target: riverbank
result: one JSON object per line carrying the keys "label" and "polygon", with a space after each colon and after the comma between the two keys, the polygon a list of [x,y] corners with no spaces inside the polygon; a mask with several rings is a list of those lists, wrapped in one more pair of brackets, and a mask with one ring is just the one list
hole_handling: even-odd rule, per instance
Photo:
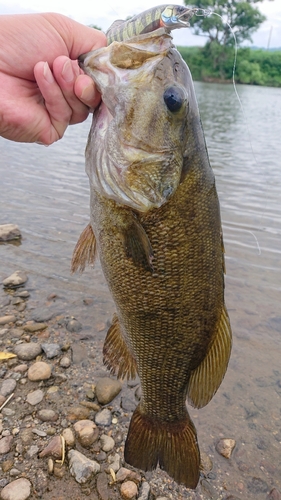
{"label": "riverbank", "polygon": [[[234,48],[211,45],[207,45],[204,47],[177,47],[190,69],[194,80],[200,81],[220,83],[231,83],[233,74],[234,64]],[[276,87],[281,87],[281,50],[271,51],[261,49],[239,48],[237,52],[237,58],[235,72],[234,76],[236,83]]]}

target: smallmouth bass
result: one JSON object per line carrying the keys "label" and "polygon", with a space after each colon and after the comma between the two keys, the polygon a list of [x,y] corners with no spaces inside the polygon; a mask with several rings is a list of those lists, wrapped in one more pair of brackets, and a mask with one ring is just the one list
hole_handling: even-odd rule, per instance
{"label": "smallmouth bass", "polygon": [[209,402],[222,382],[228,364],[231,348],[231,330],[224,300],[224,255],[219,205],[213,172],[210,166],[190,71],[164,28],[156,30],[81,56],[80,65],[94,80],[102,95],[103,102],[95,112],[86,150],[86,170],[90,181],[91,203],[91,221],[80,237],[73,255],[72,270],[83,269],[88,262],[93,263],[97,251],[117,309],[104,343],[104,362],[111,372],[122,378],[132,378],[139,374],[142,390],[142,398],[131,419],[124,452],[126,462],[145,471],[155,469],[158,463],[172,478],[190,488],[195,488],[199,479],[200,455],[195,428],[187,411],[186,400],[194,407],[201,408]]}

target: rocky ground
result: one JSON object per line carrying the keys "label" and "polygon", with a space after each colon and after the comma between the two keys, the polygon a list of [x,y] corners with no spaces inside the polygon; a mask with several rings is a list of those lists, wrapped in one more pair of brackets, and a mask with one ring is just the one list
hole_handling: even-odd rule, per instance
{"label": "rocky ground", "polygon": [[[0,307],[0,461],[2,470],[0,477],[0,497],[4,500],[42,499],[47,500],[77,500],[88,497],[94,500],[173,500],[190,499],[199,500],[204,498],[236,500],[242,497],[232,495],[219,486],[216,475],[212,470],[212,461],[208,455],[202,454],[203,468],[199,487],[194,493],[177,485],[162,471],[144,474],[125,465],[123,457],[124,445],[131,414],[140,398],[140,389],[138,381],[123,384],[111,377],[101,368],[100,372],[95,372],[91,368],[96,355],[95,346],[84,345],[78,333],[81,329],[79,321],[72,317],[50,314],[50,307],[56,299],[56,293],[50,294],[43,306],[29,311],[30,293],[26,276],[19,272],[4,280],[5,295]],[[236,442],[227,438],[217,442],[217,452],[229,459]],[[269,500],[280,500],[280,494],[275,488],[265,497]],[[87,362],[85,362],[85,349],[87,349]]]}

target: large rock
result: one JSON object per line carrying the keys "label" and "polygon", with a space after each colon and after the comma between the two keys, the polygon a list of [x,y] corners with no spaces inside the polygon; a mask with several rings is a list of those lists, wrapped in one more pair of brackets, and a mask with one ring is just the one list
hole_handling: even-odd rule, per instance
{"label": "large rock", "polygon": [[121,495],[124,500],[135,500],[138,492],[138,489],[135,483],[131,481],[124,481],[126,482],[122,483],[120,490]]}
{"label": "large rock", "polygon": [[39,361],[31,365],[28,371],[28,379],[31,381],[37,381],[46,380],[50,378],[51,374],[51,366],[45,362]]}
{"label": "large rock", "polygon": [[98,430],[94,422],[90,420],[86,419],[85,420],[81,420],[76,422],[74,425],[75,432],[76,432],[79,440],[82,445],[83,446],[87,448],[91,446],[97,439],[99,434]]}
{"label": "large rock", "polygon": [[70,450],[68,453],[69,465],[70,473],[74,476],[76,481],[81,484],[85,483],[100,471],[100,465],[96,462],[89,459],[81,453],[75,450]]}
{"label": "large rock", "polygon": [[14,315],[4,315],[6,316],[1,316],[0,319],[0,325],[5,325],[9,323],[14,323],[16,320],[16,316]]}
{"label": "large rock", "polygon": [[25,273],[25,272],[19,270],[17,271],[16,271],[11,275],[5,279],[4,278],[3,283],[4,287],[11,288],[15,288],[24,284],[27,280],[27,276]]}
{"label": "large rock", "polygon": [[24,478],[19,478],[5,486],[1,492],[1,499],[4,500],[24,500],[28,499],[31,493],[31,482]]}
{"label": "large rock", "polygon": [[229,459],[236,444],[235,440],[227,438],[222,438],[224,439],[221,439],[217,442],[216,447],[217,452],[227,459]]}
{"label": "large rock", "polygon": [[9,452],[11,448],[13,440],[13,436],[9,435],[10,436],[6,436],[1,439],[0,440],[0,455],[5,454]]}
{"label": "large rock", "polygon": [[105,377],[97,381],[95,392],[96,390],[96,396],[98,400],[99,403],[105,405],[111,402],[120,392],[122,388],[122,383],[118,380],[112,379],[108,377]]}
{"label": "large rock", "polygon": [[8,378],[3,381],[1,385],[0,394],[5,397],[9,396],[15,390],[16,386],[16,380]]}
{"label": "large rock", "polygon": [[1,224],[0,227],[0,241],[9,241],[21,238],[21,233],[18,226],[14,224]]}
{"label": "large rock", "polygon": [[14,353],[17,355],[20,360],[29,361],[35,359],[42,351],[41,347],[39,344],[32,342],[28,343],[25,343],[17,345],[14,349]]}
{"label": "large rock", "polygon": [[38,404],[42,401],[44,396],[44,392],[42,390],[38,389],[37,390],[30,392],[27,396],[26,401],[33,406],[37,405]]}

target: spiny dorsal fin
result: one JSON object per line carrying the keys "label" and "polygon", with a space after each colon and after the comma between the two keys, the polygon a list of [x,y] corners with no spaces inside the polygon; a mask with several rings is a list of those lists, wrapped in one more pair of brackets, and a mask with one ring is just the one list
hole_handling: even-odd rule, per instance
{"label": "spiny dorsal fin", "polygon": [[123,337],[120,325],[117,315],[115,314],[112,320],[112,324],[107,333],[103,349],[103,362],[113,375],[114,373],[119,378],[125,378],[132,379],[136,377],[137,373],[137,367],[135,358],[132,355]]}
{"label": "spiny dorsal fin", "polygon": [[90,224],[88,224],[81,234],[75,247],[72,258],[71,265],[71,272],[73,273],[77,271],[83,272],[87,264],[88,265],[93,265],[95,260],[96,252],[96,241],[94,233]]}
{"label": "spiny dorsal fin", "polygon": [[227,368],[232,346],[232,337],[230,324],[228,314],[224,305],[218,324],[217,322],[215,338],[206,356],[199,366],[192,372],[189,382],[188,389],[188,401],[193,407],[200,408],[206,405],[212,398],[218,389],[224,377]]}

